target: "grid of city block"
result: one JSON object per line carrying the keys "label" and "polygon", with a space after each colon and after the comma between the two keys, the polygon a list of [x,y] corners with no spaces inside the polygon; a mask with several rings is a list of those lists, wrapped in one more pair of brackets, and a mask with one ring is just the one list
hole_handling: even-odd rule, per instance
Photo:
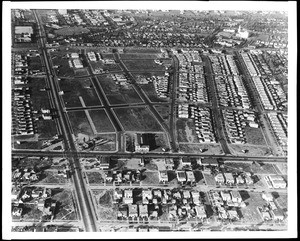
{"label": "grid of city block", "polygon": [[11,79],[12,107],[12,162],[11,211],[13,232],[100,232],[251,231],[283,231],[288,229],[287,187],[288,69],[288,16],[286,12],[272,11],[237,11],[66,9],[11,9],[12,37]]}

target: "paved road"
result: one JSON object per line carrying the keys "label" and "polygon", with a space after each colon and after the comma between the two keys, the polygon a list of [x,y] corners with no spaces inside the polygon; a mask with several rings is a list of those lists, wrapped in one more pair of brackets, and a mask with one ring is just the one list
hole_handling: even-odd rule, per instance
{"label": "paved road", "polygon": [[209,58],[206,56],[202,55],[201,57],[204,59],[205,63],[206,74],[206,78],[208,78],[207,84],[210,89],[210,95],[212,103],[212,107],[211,109],[213,113],[213,119],[215,123],[215,132],[217,135],[218,140],[222,146],[223,151],[227,154],[231,154],[231,153],[230,149],[226,140],[226,135],[224,132],[222,117],[221,111],[218,105],[218,98],[215,80],[214,79],[212,75],[211,75],[213,72]]}
{"label": "paved road", "polygon": [[158,112],[154,107],[152,102],[149,99],[145,93],[137,83],[136,79],[128,69],[122,60],[119,55],[119,53],[114,53],[115,58],[117,62],[118,62],[124,73],[126,73],[130,78],[132,85],[136,91],[142,99],[157,120],[163,128],[166,134],[170,144],[173,150],[176,150],[176,145],[169,139],[171,139],[170,135],[170,131],[169,127],[165,122],[161,116]]}
{"label": "paved road", "polygon": [[170,134],[173,146],[173,151],[176,152],[179,150],[178,144],[176,136],[176,106],[177,92],[177,88],[179,80],[179,62],[178,58],[174,55],[172,57],[172,62],[173,72],[170,79],[171,83],[171,85],[170,85],[172,89],[170,90],[171,98],[171,103],[170,122]]}
{"label": "paved road", "polygon": [[70,166],[73,173],[72,177],[74,184],[82,220],[86,231],[93,232],[97,231],[97,228],[94,214],[92,210],[91,203],[85,186],[80,168],[80,164],[76,147],[74,143],[71,129],[67,120],[67,114],[63,111],[64,107],[63,106],[61,97],[58,93],[59,91],[58,87],[57,78],[49,60],[50,57],[47,52],[46,47],[46,43],[45,32],[43,26],[40,22],[39,16],[36,10],[33,10],[33,12],[37,21],[39,32],[40,37],[39,41],[40,47],[44,61],[45,66],[47,70],[47,74],[51,90],[52,95],[59,117],[59,122],[61,129],[65,142],[66,149],[70,151],[68,156],[70,161]]}
{"label": "paved road", "polygon": [[[206,155],[202,153],[201,154],[183,153],[148,153],[142,154],[138,153],[118,152],[120,153],[104,152],[79,152],[75,152],[82,157],[95,157],[95,155],[100,156],[112,156],[117,157],[138,158],[145,157],[160,158],[164,158],[168,157],[173,158],[187,157],[194,158],[211,158],[216,159],[220,158],[224,160],[233,161],[254,161],[270,163],[287,163],[287,157],[269,156],[245,156],[223,155]],[[59,157],[63,157],[67,154],[72,155],[73,153],[72,151],[64,152],[52,151],[30,150],[12,150],[12,156],[40,156]]]}

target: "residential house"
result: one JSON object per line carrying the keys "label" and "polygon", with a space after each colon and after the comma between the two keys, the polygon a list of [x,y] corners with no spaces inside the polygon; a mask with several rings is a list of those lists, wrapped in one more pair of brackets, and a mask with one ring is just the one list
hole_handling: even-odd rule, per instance
{"label": "residential house", "polygon": [[233,173],[224,173],[225,178],[226,182],[226,184],[233,185],[234,183],[234,178],[232,174]]}
{"label": "residential house", "polygon": [[188,190],[184,190],[183,193],[183,198],[186,199],[190,199],[191,195],[189,191]]}
{"label": "residential house", "polygon": [[242,198],[240,194],[237,190],[233,190],[232,192],[231,190],[231,197],[233,202],[238,202],[238,203],[242,202]]}
{"label": "residential house", "polygon": [[114,191],[113,198],[114,202],[118,202],[123,197],[122,190],[118,189],[115,189]]}
{"label": "residential house", "polygon": [[199,192],[195,191],[191,191],[191,194],[193,202],[195,205],[199,205],[200,203],[200,196]]}
{"label": "residential house", "polygon": [[228,202],[226,201],[231,201],[231,198],[230,193],[223,191],[221,191],[220,194],[222,198],[222,200]]}
{"label": "residential house", "polygon": [[138,205],[139,209],[139,216],[143,218],[148,218],[148,205]]}
{"label": "residential house", "polygon": [[150,200],[152,200],[153,197],[152,194],[151,190],[143,190],[142,193],[142,203],[144,204],[148,204]]}
{"label": "residential house", "polygon": [[252,177],[250,176],[245,176],[245,180],[246,184],[251,185],[254,183]]}
{"label": "residential house", "polygon": [[123,203],[130,204],[132,204],[133,203],[132,190],[124,190]]}
{"label": "residential house", "polygon": [[128,216],[132,218],[137,217],[138,217],[138,209],[136,204],[129,204],[128,207]]}
{"label": "residential house", "polygon": [[273,200],[273,195],[270,193],[263,192],[262,194],[262,198],[266,201],[268,202],[272,202]]}
{"label": "residential house", "polygon": [[215,180],[217,184],[224,184],[225,183],[225,179],[222,173],[218,173],[215,177]]}
{"label": "residential house", "polygon": [[22,214],[23,209],[18,207],[14,207],[12,213],[13,219],[20,219],[20,218]]}
{"label": "residential house", "polygon": [[183,183],[187,181],[186,177],[186,173],[183,171],[177,171],[176,173],[178,182],[181,183]]}
{"label": "residential house", "polygon": [[125,206],[121,206],[119,207],[117,216],[120,218],[127,218],[128,216],[128,206],[124,205]]}
{"label": "residential house", "polygon": [[163,183],[169,182],[168,181],[168,179],[167,170],[161,170],[163,171],[159,171],[159,181]]}
{"label": "residential house", "polygon": [[235,179],[237,184],[244,184],[245,182],[245,181],[241,175],[240,175],[235,178],[237,179]]}
{"label": "residential house", "polygon": [[195,181],[195,177],[193,172],[191,171],[186,171],[187,181],[189,183],[194,183]]}
{"label": "residential house", "polygon": [[280,209],[276,209],[274,210],[270,210],[270,213],[273,220],[280,220],[280,221],[284,220],[285,216],[284,218],[284,214]]}
{"label": "residential house", "polygon": [[228,215],[228,218],[232,220],[238,220],[239,218],[239,216],[236,210],[229,210],[227,211]]}
{"label": "residential house", "polygon": [[286,182],[283,178],[282,176],[276,175],[269,175],[269,179],[274,188],[286,188]]}
{"label": "residential house", "polygon": [[201,206],[195,206],[195,208],[196,216],[201,219],[206,218],[207,218],[207,215],[206,214],[204,205],[199,205]]}

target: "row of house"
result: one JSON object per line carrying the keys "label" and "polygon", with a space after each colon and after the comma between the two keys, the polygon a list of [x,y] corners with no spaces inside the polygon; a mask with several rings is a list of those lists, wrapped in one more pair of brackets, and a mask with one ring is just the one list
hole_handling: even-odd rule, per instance
{"label": "row of house", "polygon": [[214,143],[216,142],[212,121],[212,116],[210,110],[207,108],[197,107],[193,106],[189,106],[190,108],[191,117],[194,121],[196,132],[199,142],[207,142]]}
{"label": "row of house", "polygon": [[82,9],[82,11],[81,11],[85,17],[85,19],[89,21],[91,25],[96,26],[102,25],[100,24],[106,21],[105,18],[104,18],[99,10],[92,10]]}
{"label": "row of house", "polygon": [[245,133],[245,128],[247,125],[253,128],[258,128],[259,126],[256,120],[256,116],[255,116],[254,112],[250,111],[235,110],[231,110],[225,109],[227,110],[222,110],[223,121],[224,121],[226,132],[227,137],[230,142],[238,144],[247,143],[247,141]]}
{"label": "row of house", "polygon": [[265,176],[265,180],[269,188],[282,189],[286,188],[287,184],[283,177],[279,175],[267,175],[269,176]]}
{"label": "row of house", "polygon": [[[139,217],[145,219],[159,218],[159,210],[161,209],[161,205],[169,204],[169,218],[171,219],[181,217],[192,217],[205,218],[207,217],[205,209],[200,197],[200,193],[197,191],[182,190],[180,191],[167,189],[163,190],[155,189],[150,189],[144,190],[139,191],[130,189],[122,190],[116,189],[113,195],[114,202],[119,204],[119,208],[118,215],[119,218],[135,218]],[[139,201],[133,201],[140,198],[137,197],[141,197]]]}
{"label": "row of house", "polygon": [[244,85],[242,82],[241,76],[239,76],[239,72],[235,63],[232,55],[210,55],[209,57],[212,64],[213,70],[215,75],[215,79],[218,91],[218,100],[222,106],[231,106],[245,108],[247,109],[250,108],[250,101]]}
{"label": "row of house", "polygon": [[153,80],[154,87],[158,97],[161,98],[167,98],[169,95],[168,91],[169,87],[169,81],[168,74],[164,76],[153,76]]}
{"label": "row of house", "polygon": [[206,84],[203,71],[202,60],[200,56],[198,51],[190,50],[181,50],[181,53],[175,52],[176,55],[179,61],[179,72],[180,70],[179,76],[178,95],[178,99],[184,101],[186,100],[194,102],[208,102],[208,97],[206,89]]}
{"label": "row of house", "polygon": [[220,219],[224,220],[228,219],[234,221],[236,221],[240,219],[240,218],[235,208],[238,207],[245,207],[246,205],[243,201],[241,196],[239,192],[234,190],[229,192],[225,191],[217,192],[219,191],[212,191],[208,192],[208,196],[212,205],[213,209],[215,210],[218,215]]}
{"label": "row of house", "polygon": [[222,173],[219,173],[214,177],[217,184],[224,184],[229,185],[240,184],[244,184],[251,185],[254,183],[250,173],[243,174],[237,175],[235,178],[232,173],[228,172],[224,173],[220,172]]}
{"label": "row of house", "polygon": [[14,87],[12,91],[12,95],[13,99],[12,106],[14,111],[12,113],[12,134],[17,136],[20,135],[32,135],[35,133],[34,124],[34,119],[32,109],[32,105],[30,99],[31,99],[31,95],[29,89],[29,87]]}
{"label": "row of house", "polygon": [[287,138],[287,116],[280,113],[268,113],[267,115],[271,125],[271,129],[272,128],[279,143],[281,145],[286,148],[288,139]]}

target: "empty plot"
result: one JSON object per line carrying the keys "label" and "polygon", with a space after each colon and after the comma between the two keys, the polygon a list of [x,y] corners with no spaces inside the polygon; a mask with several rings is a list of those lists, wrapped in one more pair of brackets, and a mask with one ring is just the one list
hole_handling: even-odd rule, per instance
{"label": "empty plot", "polygon": [[94,133],[91,127],[84,111],[76,111],[72,112],[68,112],[69,119],[73,130],[75,135],[82,134],[89,136],[93,136],[94,134]]}
{"label": "empty plot", "polygon": [[125,130],[126,131],[162,131],[162,129],[157,120],[153,116],[148,108],[144,107],[140,107],[138,108],[115,108],[114,110],[117,116],[117,117]]}
{"label": "empty plot", "polygon": [[95,127],[97,132],[99,133],[104,132],[114,132],[115,130],[112,124],[105,111],[106,110],[90,110],[88,111],[90,115]]}
{"label": "empty plot", "polygon": [[81,107],[83,106],[79,98],[80,96],[83,100],[85,105],[88,106],[97,106],[101,105],[101,101],[100,101],[90,80],[88,79],[81,80],[75,79],[61,79],[59,82],[61,90],[64,92],[63,98],[65,102],[65,106],[68,107]]}
{"label": "empty plot", "polygon": [[266,143],[264,137],[260,128],[254,128],[246,126],[245,129],[245,131],[246,139],[249,144],[258,145],[266,145]]}
{"label": "empty plot", "polygon": [[146,60],[144,59],[138,59],[134,60],[123,60],[124,64],[125,64],[129,71],[143,71],[147,70],[158,71],[164,71],[165,69],[165,67],[161,65],[156,64],[153,59]]}

